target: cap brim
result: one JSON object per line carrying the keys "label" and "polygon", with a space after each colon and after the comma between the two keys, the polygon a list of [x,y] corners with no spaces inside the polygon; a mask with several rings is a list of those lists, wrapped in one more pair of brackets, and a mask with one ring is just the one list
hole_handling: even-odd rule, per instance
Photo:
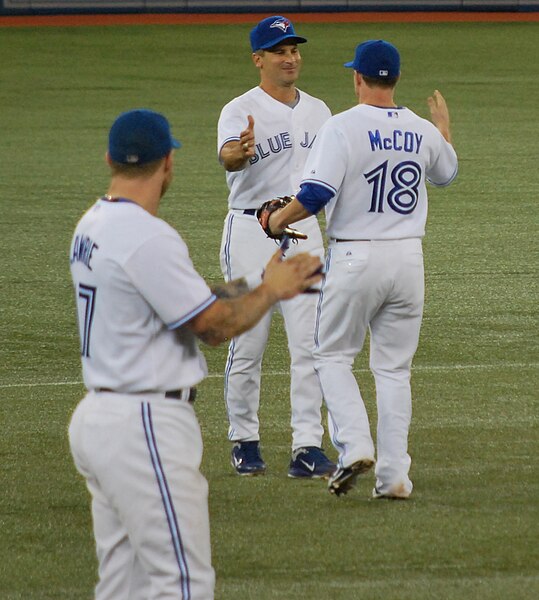
{"label": "cap brim", "polygon": [[350,61],[352,62],[343,63],[345,64],[343,66],[347,68],[353,68],[354,66],[354,61]]}
{"label": "cap brim", "polygon": [[171,142],[172,148],[176,148],[177,149],[182,147],[180,146],[182,146],[180,142],[174,138],[171,138]]}
{"label": "cap brim", "polygon": [[286,34],[260,47],[259,49],[264,50],[274,47],[286,40],[293,40],[296,44],[302,43],[306,43],[307,39],[299,36],[293,35],[286,35]]}

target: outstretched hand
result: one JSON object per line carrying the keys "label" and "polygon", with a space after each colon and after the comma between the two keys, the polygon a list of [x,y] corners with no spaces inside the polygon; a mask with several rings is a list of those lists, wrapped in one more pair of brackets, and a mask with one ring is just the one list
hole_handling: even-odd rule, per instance
{"label": "outstretched hand", "polygon": [[241,150],[243,154],[244,159],[251,158],[255,156],[255,148],[254,125],[254,119],[251,114],[247,116],[248,122],[247,128],[243,130],[240,134],[240,139],[239,141]]}
{"label": "outstretched hand", "polygon": [[235,172],[243,170],[248,165],[248,161],[256,155],[255,147],[254,124],[254,119],[252,115],[247,115],[247,127],[239,133],[239,140],[234,139],[224,144],[220,150],[219,157],[223,165],[228,172]]}
{"label": "outstretched hand", "polygon": [[431,115],[432,122],[439,130],[445,139],[451,144],[450,124],[449,113],[446,101],[442,95],[438,90],[435,90],[432,96],[430,96],[427,100]]}
{"label": "outstretched hand", "polygon": [[276,300],[290,299],[310,288],[322,279],[322,264],[319,258],[305,253],[298,254],[286,260],[283,260],[283,250],[278,249],[272,257],[266,267],[263,279],[263,283],[271,292],[275,297]]}

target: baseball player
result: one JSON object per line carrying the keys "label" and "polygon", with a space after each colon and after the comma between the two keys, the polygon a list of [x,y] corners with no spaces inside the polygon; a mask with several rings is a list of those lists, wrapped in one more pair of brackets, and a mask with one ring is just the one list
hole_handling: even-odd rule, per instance
{"label": "baseball player", "polygon": [[[275,250],[275,243],[266,237],[258,225],[255,213],[263,201],[298,188],[304,164],[319,128],[331,116],[328,107],[321,101],[296,88],[301,62],[299,46],[307,40],[297,35],[291,22],[282,16],[271,16],[261,21],[250,33],[252,59],[260,75],[260,85],[235,98],[222,109],[218,123],[218,156],[226,171],[229,211],[225,219],[220,256],[222,272],[227,281],[259,272]],[[317,298],[313,295],[303,295],[280,303],[275,308],[283,315],[291,361],[291,402],[292,454],[288,475],[297,478],[326,478],[336,467],[321,450],[323,431],[321,420],[322,393],[314,369],[312,354]],[[225,372],[225,396],[229,420],[229,439],[234,443],[230,460],[238,475],[256,475],[265,473],[266,465],[260,453],[258,412],[260,395],[261,364],[270,329],[272,316],[269,312],[254,329],[231,340]],[[290,247],[289,256],[303,250],[323,257],[323,243],[317,219],[310,215],[300,225],[310,239]]]}
{"label": "baseball player", "polygon": [[406,448],[411,414],[411,363],[418,344],[424,299],[424,282],[422,244],[427,214],[426,181],[438,186],[449,185],[457,174],[457,156],[451,144],[448,110],[443,96],[437,91],[428,100],[433,124],[394,102],[394,90],[400,75],[400,57],[396,48],[384,40],[370,40],[357,46],[354,60],[344,65],[354,69],[354,83],[359,105],[331,118],[321,129],[306,164],[300,192],[290,205],[268,216],[270,232],[277,233],[287,224],[325,208],[329,243],[326,265],[327,273],[322,288],[315,354],[316,366],[333,424],[332,440],[339,452],[338,468],[328,482],[329,491],[337,495],[344,494],[354,485],[359,474],[368,470],[374,463],[374,448],[365,407],[352,370],[354,359],[362,348],[366,333],[370,330],[370,367],[375,379],[378,414],[375,498],[407,498],[413,490],[409,474],[411,460]]}
{"label": "baseball player", "polygon": [[319,258],[302,254],[282,262],[282,251],[277,251],[268,263],[261,284],[253,291],[246,293],[244,282],[230,282],[219,299],[194,269],[186,245],[175,230],[156,216],[160,202],[173,177],[173,149],[179,147],[164,116],[149,110],[133,110],[120,115],[110,129],[107,158],[112,174],[109,190],[81,219],[74,233],[70,255],[81,342],[83,376],[88,393],[75,410],[68,431],[75,464],[85,478],[92,497],[92,512],[99,567],[99,580],[95,592],[96,600],[144,600],[155,599],[212,600],[215,576],[211,565],[206,481],[199,470],[202,456],[201,434],[192,404],[196,385],[207,374],[206,365],[196,343],[197,336],[212,346],[239,334],[255,324],[275,302],[292,297],[320,278],[309,275],[321,265]]}

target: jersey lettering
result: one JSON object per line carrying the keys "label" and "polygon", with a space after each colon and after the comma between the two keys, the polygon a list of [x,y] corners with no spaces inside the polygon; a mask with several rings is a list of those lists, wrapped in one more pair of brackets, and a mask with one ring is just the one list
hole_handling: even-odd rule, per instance
{"label": "jersey lettering", "polygon": [[373,132],[369,130],[368,133],[371,147],[371,151],[386,150],[403,151],[409,153],[414,153],[418,154],[423,140],[423,135],[414,132],[395,129],[389,137],[383,137],[378,129]]}
{"label": "jersey lettering", "polygon": [[284,150],[293,148],[289,132],[283,132],[267,139],[266,142],[256,143],[256,155],[249,160],[251,165],[256,163],[268,157],[272,154],[276,154]]}
{"label": "jersey lettering", "polygon": [[388,205],[396,212],[402,214],[410,214],[416,208],[419,197],[419,192],[418,187],[421,180],[421,166],[412,161],[403,161],[395,166],[391,173],[392,182],[394,186],[389,192],[387,198]]}
{"label": "jersey lettering", "polygon": [[388,160],[369,172],[363,175],[369,184],[372,184],[373,188],[371,199],[371,205],[368,212],[372,212],[383,213],[383,206],[385,194],[385,186]]}
{"label": "jersey lettering", "polygon": [[412,161],[404,161],[397,164],[390,172],[390,177],[393,187],[385,194],[388,171],[388,160],[364,175],[367,181],[373,187],[369,212],[384,213],[384,202],[394,211],[403,215],[412,213],[417,205],[419,197],[419,188],[422,172],[420,165]]}
{"label": "jersey lettering", "polygon": [[96,287],[90,286],[80,283],[79,282],[78,291],[78,296],[84,304],[84,314],[79,313],[79,323],[81,343],[81,356],[89,358],[90,356],[90,337],[95,308],[95,301],[97,293]]}
{"label": "jersey lettering", "polygon": [[87,236],[81,235],[76,235],[74,242],[70,263],[79,262],[83,263],[89,270],[93,270],[90,264],[94,250],[99,249],[99,246]]}
{"label": "jersey lettering", "polygon": [[300,142],[301,147],[310,149],[312,146],[316,138],[316,134],[309,142],[309,132],[306,131],[304,141]]}

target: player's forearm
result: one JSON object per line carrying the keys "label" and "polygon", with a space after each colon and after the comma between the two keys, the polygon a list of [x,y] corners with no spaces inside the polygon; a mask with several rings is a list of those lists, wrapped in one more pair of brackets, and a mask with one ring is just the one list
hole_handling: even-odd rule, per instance
{"label": "player's forearm", "polygon": [[236,298],[244,295],[249,292],[249,286],[245,278],[242,278],[226,283],[225,282],[211,286],[211,290],[219,299],[227,299]]}
{"label": "player's forearm", "polygon": [[278,249],[267,264],[265,269],[262,283],[252,291],[238,298],[218,299],[192,319],[187,325],[195,335],[208,344],[214,346],[241,334],[254,326],[272,305],[278,301],[292,298],[303,292],[316,283],[320,281],[322,264],[317,256],[301,253],[284,261],[282,249]]}
{"label": "player's forearm", "polygon": [[295,198],[286,207],[271,214],[269,220],[270,228],[273,233],[279,233],[283,231],[285,227],[309,216],[312,214]]}
{"label": "player's forearm", "polygon": [[244,277],[228,282],[221,282],[210,286],[213,293],[219,298],[234,298],[242,296],[254,289],[261,284],[264,271],[259,268],[248,273]]}
{"label": "player's forearm", "polygon": [[193,323],[192,328],[195,334],[203,341],[211,346],[216,346],[237,336],[253,327],[278,299],[270,287],[263,284],[247,294],[237,298],[225,298],[218,300],[210,307]]}
{"label": "player's forearm", "polygon": [[230,142],[221,149],[220,156],[221,163],[227,171],[232,172],[243,170],[248,164],[249,157],[239,141]]}
{"label": "player's forearm", "polygon": [[449,111],[445,100],[441,93],[437,90],[435,90],[432,96],[427,99],[427,100],[431,114],[432,121],[447,142],[451,144],[452,142],[450,128],[450,124]]}
{"label": "player's forearm", "polygon": [[447,123],[441,124],[437,124],[437,127],[440,132],[446,141],[450,144],[452,144],[452,140],[450,128],[449,124],[449,120]]}
{"label": "player's forearm", "polygon": [[449,114],[439,115],[433,116],[433,122],[436,127],[440,132],[446,141],[451,144],[452,142],[451,136]]}

